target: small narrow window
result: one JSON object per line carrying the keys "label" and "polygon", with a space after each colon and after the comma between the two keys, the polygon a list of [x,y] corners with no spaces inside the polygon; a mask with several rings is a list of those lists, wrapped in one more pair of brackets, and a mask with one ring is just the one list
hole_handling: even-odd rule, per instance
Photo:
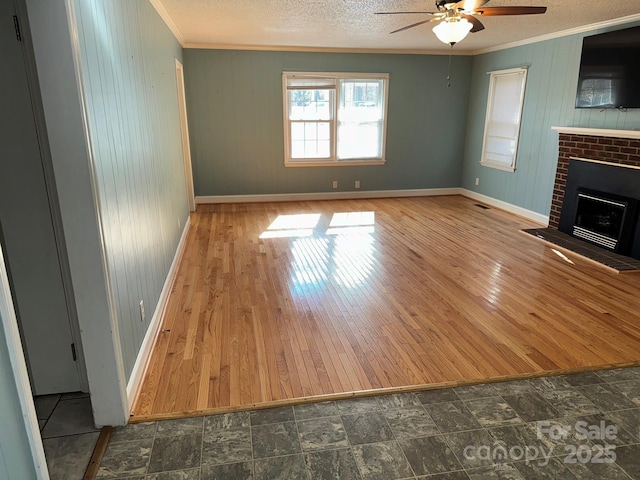
{"label": "small narrow window", "polygon": [[490,72],[490,79],[481,164],[485,166],[512,172],[515,171],[515,166],[522,113],[527,72],[527,68],[515,68],[513,69]]}

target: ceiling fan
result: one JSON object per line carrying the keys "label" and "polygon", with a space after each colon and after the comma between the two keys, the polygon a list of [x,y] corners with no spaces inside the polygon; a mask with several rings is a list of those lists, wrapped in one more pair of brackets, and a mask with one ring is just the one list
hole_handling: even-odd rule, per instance
{"label": "ceiling fan", "polygon": [[433,18],[414,23],[390,32],[392,34],[432,22],[441,22],[433,28],[434,33],[444,43],[452,45],[464,39],[469,32],[474,33],[480,31],[485,28],[481,21],[475,16],[491,16],[541,14],[546,12],[547,7],[514,6],[492,7],[483,7],[490,0],[462,0],[454,3],[448,0],[436,0],[437,12],[419,11],[376,12],[381,15],[406,14],[416,14],[429,15]]}

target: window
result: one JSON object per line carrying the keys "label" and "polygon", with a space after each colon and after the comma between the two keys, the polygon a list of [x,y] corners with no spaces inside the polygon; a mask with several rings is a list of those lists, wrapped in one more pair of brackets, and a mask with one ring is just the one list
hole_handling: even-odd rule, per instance
{"label": "window", "polygon": [[485,166],[513,172],[515,167],[526,80],[527,68],[515,68],[513,69],[490,72],[490,79],[481,164]]}
{"label": "window", "polygon": [[585,107],[596,107],[600,106],[605,107],[617,106],[620,104],[619,95],[621,91],[622,81],[624,73],[621,67],[612,66],[596,67],[591,67],[584,66],[579,79],[576,107],[580,108]]}
{"label": "window", "polygon": [[389,74],[314,73],[283,72],[283,83],[285,147],[285,166],[366,165],[383,164],[385,159],[386,118]]}

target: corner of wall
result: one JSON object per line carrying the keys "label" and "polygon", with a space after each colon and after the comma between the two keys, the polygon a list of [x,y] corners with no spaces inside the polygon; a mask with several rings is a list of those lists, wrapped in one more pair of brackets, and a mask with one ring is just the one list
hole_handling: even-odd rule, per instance
{"label": "corner of wall", "polygon": [[105,253],[96,201],[95,181],[90,160],[91,151],[85,121],[85,113],[77,60],[78,49],[73,0],[54,2],[43,0],[26,0],[31,29],[53,167],[55,175],[68,256],[84,350],[95,421],[96,425],[121,425],[127,422],[126,392],[112,299],[110,295],[105,260]]}

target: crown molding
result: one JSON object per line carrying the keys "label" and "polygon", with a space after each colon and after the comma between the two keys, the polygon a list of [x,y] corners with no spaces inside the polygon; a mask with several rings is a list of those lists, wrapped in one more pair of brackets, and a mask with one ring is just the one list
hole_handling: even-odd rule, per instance
{"label": "crown molding", "polygon": [[254,51],[272,51],[295,52],[322,53],[352,53],[375,54],[400,54],[423,55],[450,55],[467,56],[473,53],[468,50],[454,50],[451,52],[448,50],[412,49],[383,49],[361,48],[323,47],[268,45],[253,45],[231,44],[214,44],[191,42],[186,42],[182,46],[189,49],[237,50]]}
{"label": "crown molding", "polygon": [[523,40],[477,50],[470,52],[473,55],[479,55],[531,44],[581,33],[589,32],[598,29],[620,25],[636,21],[640,21],[640,13],[627,16],[582,26],[556,32]]}
{"label": "crown molding", "polygon": [[160,16],[166,25],[168,27],[182,47],[185,48],[185,40],[183,36],[174,23],[166,10],[160,0],[148,0]]}

